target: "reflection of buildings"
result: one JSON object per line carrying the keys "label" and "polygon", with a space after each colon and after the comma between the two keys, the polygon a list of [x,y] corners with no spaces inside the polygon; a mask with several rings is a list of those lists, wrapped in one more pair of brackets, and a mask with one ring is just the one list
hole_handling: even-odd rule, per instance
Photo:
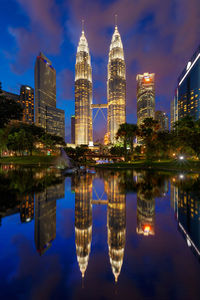
{"label": "reflection of buildings", "polygon": [[196,255],[200,256],[200,205],[199,198],[195,198],[195,195],[192,189],[188,192],[182,190],[178,187],[172,184],[171,185],[171,204],[175,211],[178,223],[178,227],[180,231],[183,235],[186,240],[188,246],[192,248],[192,249]]}
{"label": "reflection of buildings", "polygon": [[30,222],[34,217],[34,195],[28,194],[30,195],[24,195],[21,200],[20,207],[20,219],[22,223],[26,222]]}
{"label": "reflection of buildings", "polygon": [[114,143],[116,134],[120,125],[126,122],[126,75],[124,55],[123,46],[119,32],[117,26],[115,26],[115,30],[112,39],[110,47],[109,56],[108,67],[107,90],[107,99],[108,103],[107,116],[107,138],[110,143]]}
{"label": "reflection of buildings", "polygon": [[36,248],[40,255],[42,255],[50,248],[52,243],[56,236],[56,200],[64,197],[64,181],[63,183],[48,187],[42,192],[35,194],[35,242]]}
{"label": "reflection of buildings", "polygon": [[119,274],[120,274],[123,262],[126,234],[126,197],[124,193],[122,194],[119,189],[119,177],[116,175],[112,175],[105,183],[105,189],[108,197],[107,218],[108,242],[108,244],[110,261],[115,280],[117,282]]}
{"label": "reflection of buildings", "polygon": [[146,177],[142,178],[138,177],[138,180],[139,186],[137,190],[137,226],[136,231],[138,234],[142,234],[146,236],[155,234],[155,199],[154,195],[156,191],[157,187],[155,183],[153,184],[149,179],[149,183]]}
{"label": "reflection of buildings", "polygon": [[74,177],[75,183],[74,181],[75,191],[75,237],[76,251],[79,267],[83,278],[88,265],[91,246],[92,234],[92,177],[88,174],[80,177]]}

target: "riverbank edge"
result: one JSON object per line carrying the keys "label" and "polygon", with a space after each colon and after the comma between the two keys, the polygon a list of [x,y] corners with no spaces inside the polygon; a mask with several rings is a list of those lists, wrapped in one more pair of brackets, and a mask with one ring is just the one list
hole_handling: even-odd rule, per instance
{"label": "riverbank edge", "polygon": [[148,162],[140,161],[129,163],[120,162],[122,163],[102,164],[95,165],[93,164],[90,166],[100,169],[110,169],[117,170],[122,169],[120,170],[133,169],[139,169],[148,170],[163,171],[182,172],[180,171],[189,172],[193,172],[200,173],[200,162],[198,161],[193,161],[189,160],[183,163],[179,163],[178,161],[168,161],[162,162],[164,161],[158,162],[160,161]]}
{"label": "riverbank edge", "polygon": [[0,165],[3,164],[11,165],[12,164],[28,166],[44,166],[49,167],[54,165],[54,162],[57,156],[20,156],[16,157],[16,156],[14,157],[6,157],[0,158]]}

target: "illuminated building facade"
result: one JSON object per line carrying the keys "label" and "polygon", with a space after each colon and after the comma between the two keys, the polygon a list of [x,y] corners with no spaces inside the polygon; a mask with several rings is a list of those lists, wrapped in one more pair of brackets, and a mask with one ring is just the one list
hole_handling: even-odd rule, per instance
{"label": "illuminated building facade", "polygon": [[65,128],[64,121],[64,111],[56,108],[56,71],[52,65],[51,61],[42,53],[40,52],[36,59],[35,68],[35,122],[37,126],[43,127],[46,131],[48,133],[60,136],[64,138],[65,134],[64,132]]}
{"label": "illuminated building facade", "polygon": [[120,192],[119,185],[119,178],[117,174],[115,175],[111,175],[105,182],[105,189],[108,197],[107,218],[108,243],[110,262],[115,279],[116,283],[120,274],[123,262],[125,245],[126,237],[126,198],[125,194]]}
{"label": "illuminated building facade", "polygon": [[107,90],[107,100],[108,104],[107,111],[107,132],[110,144],[115,142],[115,137],[120,125],[126,122],[126,70],[124,56],[123,46],[119,32],[117,26],[115,26],[115,30],[112,37],[109,54],[108,67]]}
{"label": "illuminated building facade", "polygon": [[92,144],[93,140],[92,121],[92,106],[91,108],[92,100],[92,74],[91,61],[88,44],[85,35],[84,30],[82,30],[82,34],[78,45],[76,57],[75,74],[75,144],[78,145],[84,144],[87,145]]}
{"label": "illuminated building facade", "polygon": [[155,74],[143,73],[145,74],[138,74],[136,78],[137,82],[137,124],[140,125],[142,124],[145,118],[155,118]]}
{"label": "illuminated building facade", "polygon": [[75,116],[71,116],[71,143],[74,144],[75,144]]}
{"label": "illuminated building facade", "polygon": [[176,95],[177,99],[178,107],[178,119],[180,119],[188,115],[192,116],[197,121],[200,117],[200,47],[199,47],[190,60],[187,65],[184,69],[178,80],[178,86]]}
{"label": "illuminated building facade", "polygon": [[177,120],[178,122],[178,107],[177,96],[177,92],[176,90],[176,94],[175,96],[171,102],[170,107],[170,129],[173,130],[174,125]]}
{"label": "illuminated building facade", "polygon": [[159,131],[164,131],[169,130],[169,119],[165,112],[161,111],[156,111],[155,114],[155,120],[158,121],[160,128],[159,126]]}
{"label": "illuminated building facade", "polygon": [[30,124],[33,124],[34,122],[34,89],[29,86],[22,85],[20,89],[20,103],[22,104],[23,110],[23,122]]}
{"label": "illuminated building facade", "polygon": [[34,195],[28,194],[30,195],[24,195],[21,200],[20,207],[20,219],[22,223],[26,222],[30,222],[34,217]]}
{"label": "illuminated building facade", "polygon": [[91,247],[92,235],[92,178],[89,173],[79,178],[75,177],[73,183],[75,191],[75,239],[77,259],[82,276],[82,278],[84,277],[88,264]]}

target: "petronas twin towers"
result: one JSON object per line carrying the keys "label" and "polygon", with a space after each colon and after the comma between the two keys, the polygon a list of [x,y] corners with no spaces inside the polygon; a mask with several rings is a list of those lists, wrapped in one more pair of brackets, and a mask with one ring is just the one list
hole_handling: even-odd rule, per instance
{"label": "petronas twin towers", "polygon": [[[79,145],[83,144],[92,146],[93,142],[92,101],[92,74],[91,61],[88,44],[85,34],[83,29],[81,35],[77,50],[75,70],[75,144]],[[126,73],[124,55],[123,47],[120,34],[116,25],[110,47],[108,63],[107,90],[107,133],[106,133],[109,143],[114,143],[116,134],[118,129],[121,124],[126,122]]]}

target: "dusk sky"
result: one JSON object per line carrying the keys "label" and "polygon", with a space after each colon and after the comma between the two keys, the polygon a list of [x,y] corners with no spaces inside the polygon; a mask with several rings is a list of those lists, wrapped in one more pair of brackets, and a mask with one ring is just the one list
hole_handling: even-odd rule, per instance
{"label": "dusk sky", "polygon": [[[107,67],[109,47],[114,29],[114,15],[118,14],[118,26],[124,47],[127,79],[127,122],[136,124],[136,77],[138,73],[150,72],[155,73],[156,87],[156,109],[164,110],[169,114],[170,108],[170,102],[173,96],[178,77],[200,43],[200,0],[84,0],[0,0],[0,35],[1,39],[0,54],[0,79],[3,89],[12,92],[19,93],[20,84],[26,84],[34,87],[34,66],[36,57],[40,50],[50,59],[57,72],[57,107],[65,110],[66,120],[66,134],[68,142],[70,138],[70,118],[74,111],[74,79],[76,50],[81,33],[81,20],[85,19],[85,32],[91,53],[93,82],[93,103],[106,103],[106,91]],[[106,124],[100,113],[94,124],[94,140],[104,135],[106,128]]]}

